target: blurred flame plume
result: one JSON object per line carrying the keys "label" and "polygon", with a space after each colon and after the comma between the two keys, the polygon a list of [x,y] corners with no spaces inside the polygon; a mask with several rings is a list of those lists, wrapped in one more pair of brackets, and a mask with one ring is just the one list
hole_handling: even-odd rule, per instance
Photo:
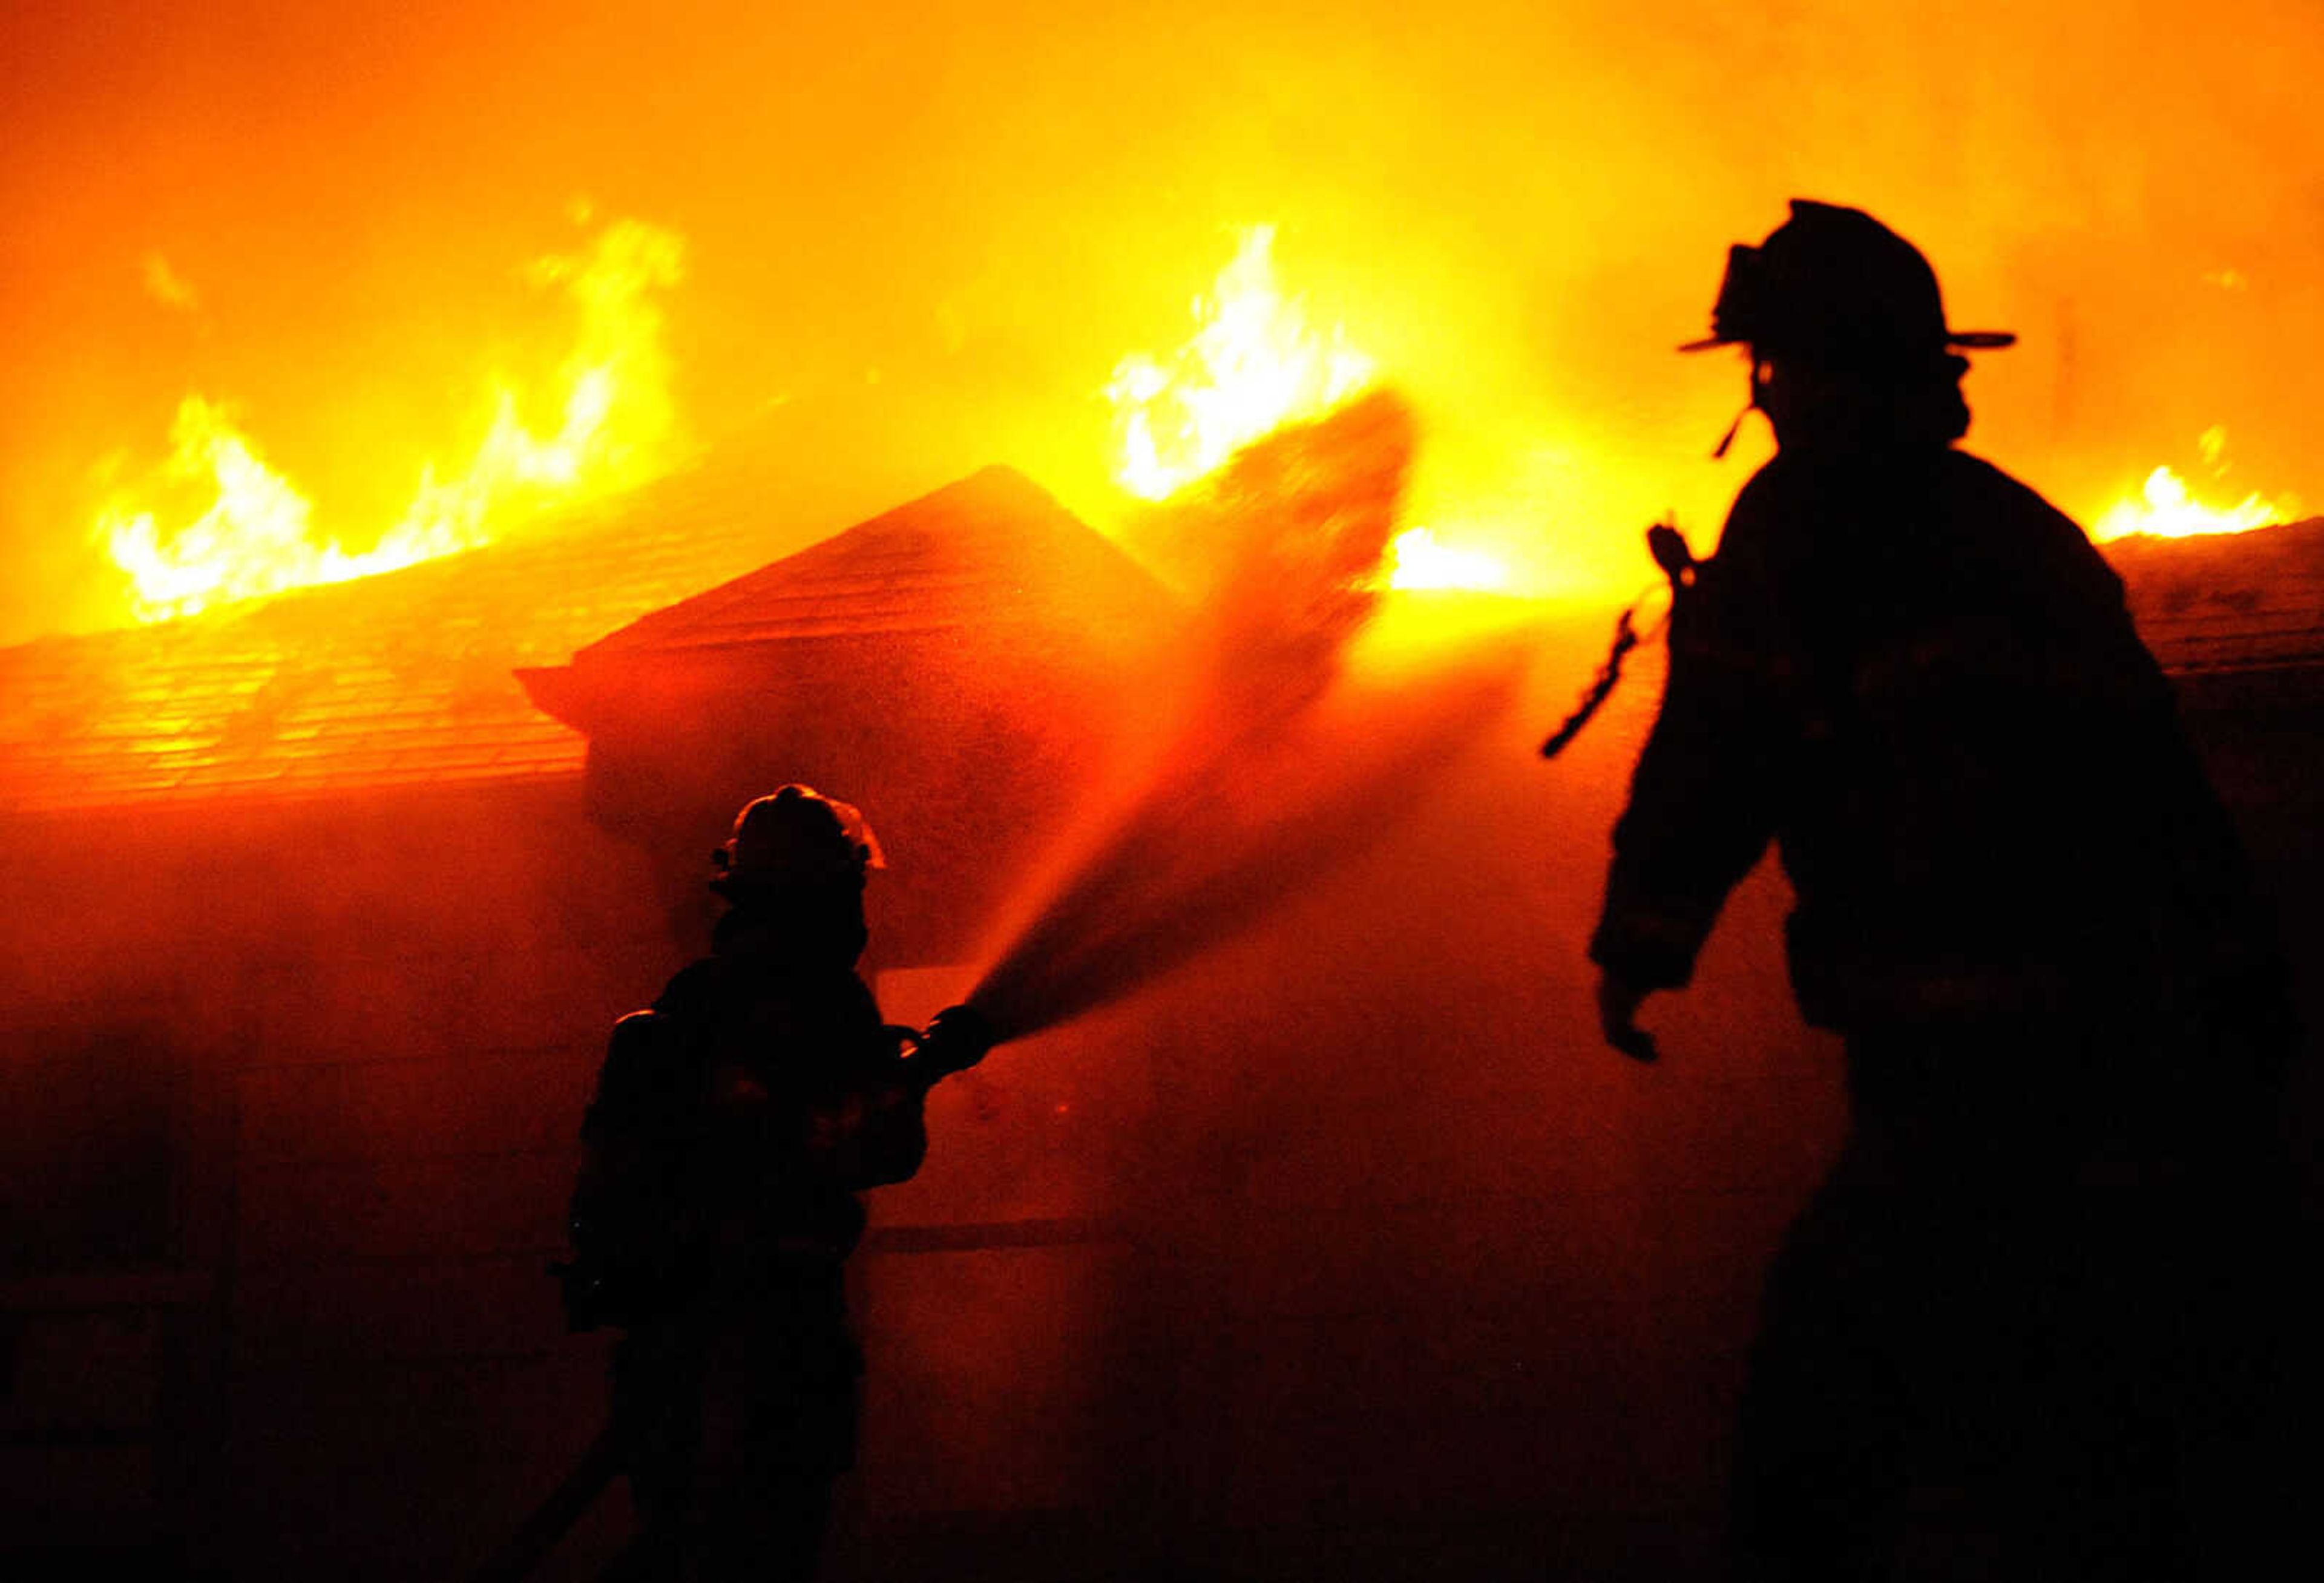
{"label": "blurred flame plume", "polygon": [[[1314,419],[1341,407],[1372,385],[1377,366],[1369,355],[1349,345],[1340,326],[1321,338],[1307,328],[1302,299],[1283,295],[1270,258],[1277,228],[1264,224],[1241,229],[1235,256],[1221,270],[1211,294],[1194,299],[1195,333],[1165,364],[1139,352],[1119,362],[1105,391],[1116,407],[1120,450],[1114,476],[1126,490],[1148,501],[1163,502],[1218,472],[1240,450],[1294,424]],[[1395,538],[1376,584],[1396,589],[1499,588],[1508,581],[1505,567],[1489,554],[1442,545],[1432,529],[1416,526]]]}
{"label": "blurred flame plume", "polygon": [[[2135,535],[2171,538],[2238,532],[2293,520],[2299,514],[2299,502],[2290,495],[2271,500],[2253,491],[2233,507],[2214,507],[2194,500],[2186,483],[2168,465],[2155,468],[2144,482],[2139,501],[2120,500],[2099,519],[2090,533],[2094,541],[2102,542]],[[2225,429],[2215,427],[2200,437],[2200,449],[2216,478],[2227,473]]]}
{"label": "blurred flame plume", "polygon": [[1289,422],[1320,416],[1369,385],[1375,369],[1370,358],[1347,345],[1338,326],[1326,339],[1308,332],[1300,299],[1285,298],[1277,285],[1270,255],[1276,227],[1265,224],[1242,229],[1236,256],[1220,272],[1212,296],[1196,298],[1193,308],[1199,328],[1166,364],[1139,352],[1119,362],[1105,391],[1116,407],[1120,451],[1115,477],[1131,494],[1159,502],[1220,467],[1238,449]]}
{"label": "blurred flame plume", "polygon": [[682,451],[653,292],[674,285],[681,275],[683,244],[673,232],[623,219],[608,225],[585,255],[542,258],[529,272],[536,285],[560,288],[580,311],[579,338],[560,369],[562,425],[548,437],[533,434],[520,414],[518,392],[504,385],[494,390],[494,420],[465,470],[440,479],[432,463],[424,470],[409,509],[368,550],[354,552],[313,532],[311,502],[235,426],[225,408],[196,394],[180,402],[161,479],[175,485],[209,483],[215,497],[198,519],[164,529],[152,510],[118,499],[101,511],[94,531],[132,581],[131,603],[141,621],[169,619],[226,602],[387,571],[486,542],[518,515],[638,485],[670,469]]}

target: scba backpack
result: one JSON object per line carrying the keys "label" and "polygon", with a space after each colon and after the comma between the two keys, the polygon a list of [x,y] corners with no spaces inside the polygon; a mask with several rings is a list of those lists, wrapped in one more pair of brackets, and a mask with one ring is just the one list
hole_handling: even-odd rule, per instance
{"label": "scba backpack", "polygon": [[693,1254],[684,1171],[701,1124],[698,1108],[699,1073],[678,1021],[651,1009],[623,1016],[614,1026],[581,1132],[584,1155],[567,1217],[570,1256],[549,1266],[560,1284],[567,1322],[572,1331],[626,1326],[665,1308],[682,1294]]}

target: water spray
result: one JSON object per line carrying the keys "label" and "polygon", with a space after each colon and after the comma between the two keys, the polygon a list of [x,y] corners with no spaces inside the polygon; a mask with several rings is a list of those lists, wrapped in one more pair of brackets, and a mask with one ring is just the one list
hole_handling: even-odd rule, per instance
{"label": "water spray", "polygon": [[1001,1040],[1024,1037],[1116,999],[1250,925],[1262,913],[1362,850],[1415,801],[1429,773],[1494,718],[1514,668],[1434,676],[1374,698],[1343,685],[1346,655],[1382,598],[1374,575],[1394,530],[1416,437],[1410,409],[1393,393],[1377,390],[1314,422],[1287,427],[1246,448],[1210,481],[1168,503],[1162,524],[1203,552],[1209,587],[1184,692],[1146,757],[1031,890],[970,999]]}

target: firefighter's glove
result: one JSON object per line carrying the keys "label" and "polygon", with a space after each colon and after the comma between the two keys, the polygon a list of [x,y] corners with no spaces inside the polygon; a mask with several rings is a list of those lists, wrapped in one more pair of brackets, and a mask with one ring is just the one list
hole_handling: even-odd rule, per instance
{"label": "firefighter's glove", "polygon": [[993,1030],[987,1017],[973,1007],[964,1004],[949,1008],[936,1014],[922,1036],[917,1060],[928,1063],[929,1070],[938,1076],[966,1070],[980,1063],[996,1042]]}
{"label": "firefighter's glove", "polygon": [[1598,1008],[1603,1037],[1612,1048],[1637,1062],[1653,1063],[1659,1057],[1654,1036],[1637,1026],[1635,1016],[1649,991],[1611,972],[1601,972],[1597,988]]}

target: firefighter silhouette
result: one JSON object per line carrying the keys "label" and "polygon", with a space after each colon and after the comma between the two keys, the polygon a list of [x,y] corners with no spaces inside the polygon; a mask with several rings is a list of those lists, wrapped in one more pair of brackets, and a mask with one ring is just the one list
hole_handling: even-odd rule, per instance
{"label": "firefighter silhouette", "polygon": [[1716,552],[1675,593],[1665,693],[1616,831],[1603,913],[1591,945],[1607,1041],[1641,1060],[1656,1054],[1636,1016],[1648,993],[1682,988],[1729,892],[1775,843],[1796,897],[1785,938],[1794,990],[1804,1018],[1845,1038],[1850,1136],[1771,1272],[1734,1447],[1732,1548],[1739,1578],[1885,1578],[1912,1570],[1933,1546],[1978,1551],[1978,1577],[2097,1578],[2227,1574],[2265,1485],[2253,1425],[2261,1387],[2258,1231],[2281,1195],[2269,1168],[2268,1115],[2292,1033],[2283,962],[2235,835],[2181,732],[2171,688],[2131,626],[2119,582],[2073,522],[2003,472],[1954,447],[1969,426],[1960,351],[2009,345],[2009,335],[1950,329],[1933,272],[1916,248],[1862,211],[1802,200],[1762,245],[1732,248],[1708,337],[1681,349],[1748,348],[1751,405],[1772,421],[1779,453],[1742,488]]}
{"label": "firefighter silhouette", "polygon": [[678,972],[651,1007],[618,1024],[584,1127],[586,1159],[572,1206],[573,1263],[562,1271],[574,1326],[619,1325],[607,1462],[627,1473],[641,1528],[608,1576],[624,1578],[795,1579],[813,1577],[827,1524],[833,1481],[853,1464],[860,1355],[850,1333],[841,1275],[866,1223],[859,1192],[911,1177],[927,1150],[922,1103],[931,1083],[981,1059],[991,1041],[975,1012],[943,1012],[923,1037],[886,1025],[854,965],[867,941],[862,898],[867,872],[882,865],[877,842],[854,809],[798,785],[746,805],[716,857],[713,885],[732,905],[715,925],[713,954]]}

